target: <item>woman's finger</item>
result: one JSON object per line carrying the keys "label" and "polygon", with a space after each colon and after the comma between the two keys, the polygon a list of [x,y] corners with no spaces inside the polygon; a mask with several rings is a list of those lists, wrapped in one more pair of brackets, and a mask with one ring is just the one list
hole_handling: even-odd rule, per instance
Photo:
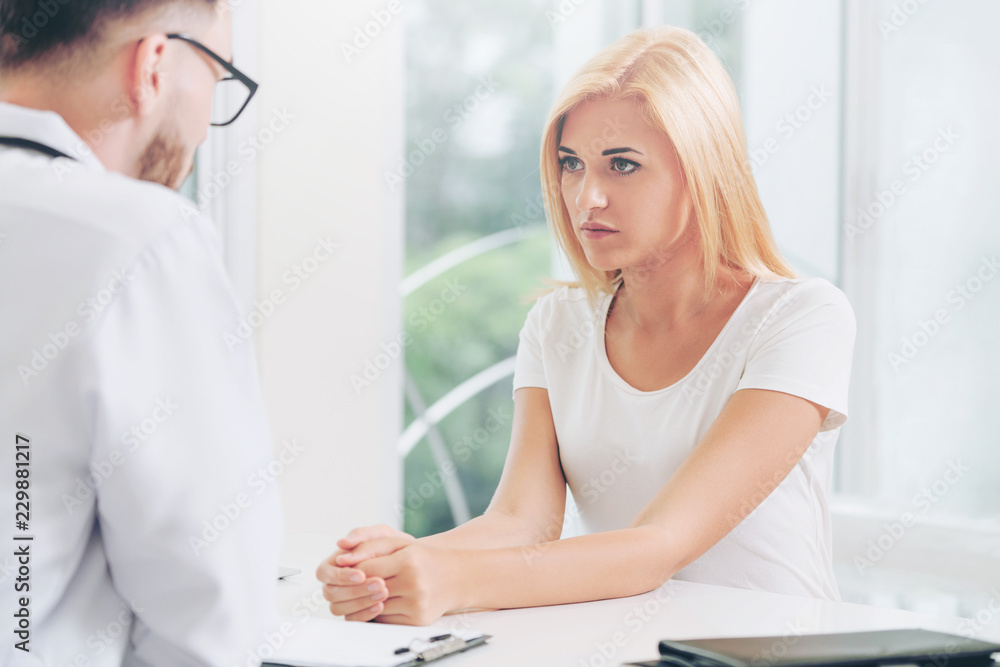
{"label": "woman's finger", "polygon": [[399,596],[395,590],[389,598],[383,601],[383,609],[382,616],[390,615],[403,616],[409,616],[412,610],[413,599],[405,596]]}
{"label": "woman's finger", "polygon": [[335,556],[331,556],[330,558],[319,565],[316,572],[316,577],[321,583],[342,586],[348,586],[363,583],[366,578],[365,572],[359,569],[348,567],[342,567],[337,565],[332,562]]}
{"label": "woman's finger", "polygon": [[357,566],[357,569],[365,573],[366,579],[372,577],[376,577],[383,580],[393,579],[399,575],[403,569],[405,560],[401,557],[400,550],[387,556],[378,557],[367,560]]}
{"label": "woman's finger", "polygon": [[349,567],[371,559],[390,555],[414,542],[410,536],[392,536],[363,542],[352,551],[338,555],[334,558],[334,563],[341,567]]}
{"label": "woman's finger", "polygon": [[[330,603],[336,603],[360,599],[381,600],[386,596],[387,590],[387,586],[383,580],[377,579],[370,579],[361,585],[347,586],[337,586],[328,584],[323,586],[323,595]],[[373,597],[373,596],[381,595],[381,597]]]}
{"label": "woman's finger", "polygon": [[365,609],[355,612],[351,614],[345,615],[345,620],[350,621],[354,621],[365,622],[376,618],[381,612],[383,608],[383,603],[379,602]]}
{"label": "woman's finger", "polygon": [[350,531],[345,537],[337,541],[338,548],[348,551],[353,549],[363,542],[382,538],[389,537],[395,534],[405,534],[383,524],[368,527],[356,528]]}

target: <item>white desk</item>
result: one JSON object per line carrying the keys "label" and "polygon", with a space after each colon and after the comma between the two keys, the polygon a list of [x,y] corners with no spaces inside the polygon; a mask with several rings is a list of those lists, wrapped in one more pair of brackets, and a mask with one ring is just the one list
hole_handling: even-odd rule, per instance
{"label": "white desk", "polygon": [[[963,625],[960,619],[929,616],[894,610],[684,582],[669,582],[659,590],[636,597],[561,606],[461,614],[444,618],[434,625],[445,631],[467,628],[493,636],[487,645],[440,662],[444,667],[564,665],[575,667],[616,667],[623,662],[656,659],[658,640],[719,636],[763,635],[788,637],[790,644],[799,634],[913,627],[961,633]],[[335,549],[335,538],[297,533],[288,537],[283,565],[302,569],[303,573],[281,583],[279,591],[279,612],[301,626],[315,618],[332,619],[322,599],[321,588],[314,575],[317,564]]]}

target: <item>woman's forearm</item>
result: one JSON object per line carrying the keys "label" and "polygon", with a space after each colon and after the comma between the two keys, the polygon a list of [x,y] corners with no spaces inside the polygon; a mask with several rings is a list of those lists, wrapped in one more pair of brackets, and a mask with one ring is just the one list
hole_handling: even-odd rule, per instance
{"label": "woman's forearm", "polygon": [[422,538],[419,541],[433,547],[468,550],[497,549],[508,547],[526,547],[559,538],[562,526],[562,517],[553,516],[547,523],[536,523],[489,508],[486,513],[467,522],[451,530]]}
{"label": "woman's forearm", "polygon": [[460,608],[511,608],[571,603],[629,596],[650,591],[663,584],[675,572],[673,552],[663,530],[652,526],[642,526],[520,547],[456,552]]}

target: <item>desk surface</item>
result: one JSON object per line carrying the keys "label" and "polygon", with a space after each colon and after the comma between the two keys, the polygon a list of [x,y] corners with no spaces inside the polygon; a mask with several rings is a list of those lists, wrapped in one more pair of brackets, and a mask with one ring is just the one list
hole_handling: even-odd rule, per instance
{"label": "desk surface", "polygon": [[[445,667],[563,665],[578,667],[608,667],[631,661],[656,659],[658,640],[721,636],[779,636],[791,645],[800,634],[914,627],[960,633],[964,626],[960,619],[922,615],[904,611],[685,582],[669,582],[656,591],[635,597],[559,606],[485,612],[469,612],[446,617],[434,625],[446,632],[457,629],[468,629],[492,635],[489,646],[448,658]],[[314,534],[293,534],[288,537],[283,565],[302,569],[302,573],[279,584],[279,613],[299,624],[309,623],[313,618],[332,619],[314,575],[317,564],[334,550],[335,539]]]}

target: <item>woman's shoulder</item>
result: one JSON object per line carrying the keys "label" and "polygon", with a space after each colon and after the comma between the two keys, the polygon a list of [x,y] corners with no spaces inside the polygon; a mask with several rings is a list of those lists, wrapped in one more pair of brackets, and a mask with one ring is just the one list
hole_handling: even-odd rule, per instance
{"label": "woman's shoulder", "polygon": [[[599,311],[594,309],[584,288],[571,285],[561,285],[539,296],[532,307],[528,317],[529,321],[533,319],[548,326],[557,323],[563,324],[582,321],[594,321]],[[605,302],[607,297],[602,297],[600,301]]]}
{"label": "woman's shoulder", "polygon": [[796,318],[809,313],[821,310],[837,311],[838,315],[853,322],[854,318],[853,310],[844,292],[827,279],[820,277],[757,279],[754,292],[754,311],[765,319]]}
{"label": "woman's shoulder", "polygon": [[563,311],[567,310],[574,311],[584,308],[590,310],[587,292],[581,287],[570,285],[560,285],[540,295],[535,302],[534,308],[549,311]]}

